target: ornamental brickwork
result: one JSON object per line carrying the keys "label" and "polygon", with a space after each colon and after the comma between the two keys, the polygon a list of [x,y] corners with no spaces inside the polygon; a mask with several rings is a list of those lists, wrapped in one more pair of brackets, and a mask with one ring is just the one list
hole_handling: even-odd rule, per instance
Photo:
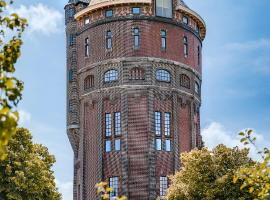
{"label": "ornamental brickwork", "polygon": [[[203,145],[200,133],[200,116],[202,71],[201,56],[202,42],[205,36],[205,24],[199,15],[188,8],[182,0],[171,0],[172,15],[167,17],[158,16],[156,0],[126,0],[100,0],[96,1],[78,0],[70,0],[65,7],[66,14],[67,62],[67,133],[74,152],[74,200],[90,200],[97,199],[95,184],[102,181],[108,181],[115,190],[111,195],[124,195],[130,200],[154,200],[159,196],[163,198],[164,192],[169,184],[168,176],[180,169],[181,164],[179,158],[181,153]],[[133,8],[139,8],[139,13],[134,13]],[[182,39],[187,37],[187,43]],[[139,29],[135,34],[134,29]]]}

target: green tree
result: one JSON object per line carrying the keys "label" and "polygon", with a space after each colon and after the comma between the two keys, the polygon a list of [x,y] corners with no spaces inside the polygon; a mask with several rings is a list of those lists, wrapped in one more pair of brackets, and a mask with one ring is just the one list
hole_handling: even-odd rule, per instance
{"label": "green tree", "polygon": [[9,143],[8,143],[6,151],[7,155],[6,159],[0,161],[0,199],[11,200],[57,200],[61,199],[61,195],[58,192],[55,183],[55,179],[53,174],[52,167],[55,162],[54,156],[50,155],[47,148],[39,144],[33,144],[32,139],[31,133],[27,129],[19,128],[12,137]]}
{"label": "green tree", "polygon": [[12,135],[16,131],[17,124],[19,117],[16,107],[22,96],[23,83],[14,77],[15,69],[14,65],[17,61],[21,54],[21,48],[22,44],[21,35],[25,29],[26,25],[26,20],[20,17],[14,13],[8,16],[7,5],[13,3],[13,1],[8,2],[4,0],[0,0],[0,158],[4,158],[5,147]]}
{"label": "green tree", "polygon": [[[265,200],[269,200],[270,198],[270,151],[268,148],[264,148],[263,151],[259,151],[258,153],[261,157],[262,158],[262,162],[258,162],[256,163],[252,166],[248,166],[240,168],[236,174],[234,180],[235,183],[243,182],[241,189],[245,189],[245,188],[249,189],[249,192],[253,194],[256,198],[255,199]],[[240,141],[245,144],[243,145],[248,145],[250,144],[256,146],[255,142],[256,138],[252,136],[253,132],[252,130],[246,130],[245,132],[241,132],[239,135],[243,137]]]}
{"label": "green tree", "polygon": [[248,150],[246,149],[241,150],[236,147],[232,149],[222,145],[220,145],[211,151],[206,148],[199,150],[194,150],[188,153],[183,153],[181,156],[181,160],[182,166],[181,170],[171,177],[171,184],[166,199],[170,200],[236,200],[241,199],[246,200],[253,199],[253,195],[246,190],[240,190],[241,182],[234,184],[233,181],[235,171],[244,166],[249,166],[254,164],[248,156]]}

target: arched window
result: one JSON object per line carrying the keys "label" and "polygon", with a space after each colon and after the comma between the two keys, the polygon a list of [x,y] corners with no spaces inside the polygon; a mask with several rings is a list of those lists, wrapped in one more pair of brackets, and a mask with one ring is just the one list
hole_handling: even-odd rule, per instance
{"label": "arched window", "polygon": [[171,76],[169,72],[167,70],[161,69],[162,70],[157,70],[156,73],[156,78],[158,81],[169,82],[171,81]]}
{"label": "arched window", "polygon": [[188,39],[185,35],[183,38],[184,50],[184,56],[187,57],[188,55]]}
{"label": "arched window", "polygon": [[144,69],[137,67],[135,67],[130,70],[129,79],[132,80],[144,80]]}
{"label": "arched window", "polygon": [[187,75],[183,74],[181,74],[180,77],[180,84],[181,86],[186,88],[189,89],[190,89],[190,79]]}
{"label": "arched window", "polygon": [[94,87],[94,76],[92,75],[90,75],[86,77],[84,81],[84,90],[87,90],[93,87]]}
{"label": "arched window", "polygon": [[105,71],[104,80],[106,82],[110,82],[119,80],[118,79],[118,71],[113,69],[114,70],[110,70],[106,72]]}
{"label": "arched window", "polygon": [[195,82],[195,93],[199,95],[200,93],[200,86],[198,82]]}

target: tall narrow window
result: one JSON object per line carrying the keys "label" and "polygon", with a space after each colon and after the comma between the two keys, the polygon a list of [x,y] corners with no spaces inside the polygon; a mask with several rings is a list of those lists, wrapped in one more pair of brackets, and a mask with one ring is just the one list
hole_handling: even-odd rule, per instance
{"label": "tall narrow window", "polygon": [[69,37],[69,46],[73,46],[74,41],[74,37],[73,34],[70,34]]}
{"label": "tall narrow window", "polygon": [[172,0],[156,0],[156,15],[161,17],[172,18]]}
{"label": "tall narrow window", "polygon": [[180,77],[180,84],[181,86],[186,88],[189,89],[190,89],[190,78],[185,74],[181,74]]}
{"label": "tall narrow window", "polygon": [[73,100],[71,98],[69,101],[69,112],[73,112]]}
{"label": "tall narrow window", "polygon": [[117,197],[118,195],[119,182],[119,178],[117,177],[112,177],[110,178],[109,179],[109,186],[112,190],[110,193],[110,199],[113,199],[113,197]]}
{"label": "tall narrow window", "polygon": [[121,135],[121,113],[120,112],[116,112],[115,114],[114,112],[114,116],[115,124],[114,126],[115,130],[115,134],[116,136]]}
{"label": "tall narrow window", "polygon": [[112,32],[111,31],[107,31],[106,36],[106,48],[108,49],[112,49]]}
{"label": "tall narrow window", "polygon": [[157,151],[161,151],[162,149],[162,140],[160,138],[156,138],[156,149]]}
{"label": "tall narrow window", "polygon": [[69,81],[72,81],[73,79],[73,74],[72,65],[70,65],[69,72]]}
{"label": "tall narrow window", "polygon": [[115,81],[119,80],[118,79],[118,71],[113,69],[114,70],[110,70],[105,73],[104,78],[105,83]]}
{"label": "tall narrow window", "polygon": [[169,113],[165,113],[164,116],[164,124],[165,132],[165,136],[170,136],[170,133],[171,129],[170,131],[171,121],[171,114]]}
{"label": "tall narrow window", "polygon": [[88,57],[89,55],[89,38],[87,38],[89,37],[85,38],[85,56]]}
{"label": "tall narrow window", "polygon": [[109,9],[111,10],[106,10],[105,13],[105,17],[112,17],[113,15],[113,10]]}
{"label": "tall narrow window", "polygon": [[200,46],[197,47],[197,51],[198,55],[197,53],[198,60],[198,64],[200,67],[201,57],[201,51]]}
{"label": "tall narrow window", "polygon": [[121,151],[121,139],[116,139],[115,142],[115,151]]}
{"label": "tall narrow window", "polygon": [[161,30],[161,47],[162,49],[166,49],[166,31],[165,30]]}
{"label": "tall narrow window", "polygon": [[171,78],[171,77],[170,73],[166,70],[162,69],[158,70],[156,72],[156,79],[159,81],[166,82],[170,82]]}
{"label": "tall narrow window", "polygon": [[168,185],[168,178],[166,176],[162,177],[164,176],[160,177],[160,197],[161,199],[165,199],[166,193],[167,193]]}
{"label": "tall narrow window", "polygon": [[165,150],[168,152],[172,151],[171,150],[171,140],[170,139],[166,139],[165,142]]}
{"label": "tall narrow window", "polygon": [[90,75],[86,77],[84,81],[84,90],[87,90],[94,87],[94,76],[92,75]]}
{"label": "tall narrow window", "polygon": [[112,134],[112,117],[110,113],[106,113],[105,116],[105,133],[106,137],[110,137]]}
{"label": "tall narrow window", "polygon": [[155,112],[155,129],[156,135],[161,135],[161,113],[159,112]]}
{"label": "tall narrow window", "polygon": [[199,95],[200,93],[200,87],[198,82],[195,82],[195,93]]}
{"label": "tall narrow window", "polygon": [[134,48],[139,48],[139,28],[135,28],[133,29],[134,39]]}
{"label": "tall narrow window", "polygon": [[184,49],[184,56],[187,57],[188,55],[188,39],[185,35],[183,39]]}
{"label": "tall narrow window", "polygon": [[105,152],[111,152],[111,140],[106,140],[105,145]]}

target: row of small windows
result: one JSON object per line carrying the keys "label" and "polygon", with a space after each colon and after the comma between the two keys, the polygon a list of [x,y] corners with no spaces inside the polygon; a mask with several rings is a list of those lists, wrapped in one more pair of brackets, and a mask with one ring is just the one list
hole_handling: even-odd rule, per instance
{"label": "row of small windows", "polygon": [[[113,190],[110,193],[110,200],[112,200],[119,196],[119,177],[110,177],[109,180],[109,187]],[[159,187],[160,197],[162,199],[164,199],[167,193],[168,187],[168,177],[166,176],[160,176],[159,180],[159,184],[160,188]]]}
{"label": "row of small windows", "polygon": [[[140,29],[138,28],[133,28],[133,38],[134,48],[137,49],[139,48],[140,44]],[[108,50],[112,50],[113,46],[113,36],[112,31],[108,30],[106,33],[106,49]],[[166,43],[167,37],[167,31],[165,30],[161,30],[160,34],[161,36],[161,48],[162,50],[166,50],[167,46],[167,41]],[[183,38],[183,53],[185,57],[188,57],[189,53],[189,43],[188,38],[189,37],[185,36]],[[86,57],[90,56],[90,42],[88,37],[86,38],[85,39],[84,45],[85,49],[85,55]],[[197,48],[197,64],[200,65],[201,53],[201,49],[199,45]],[[69,43],[70,46],[72,46],[74,42],[73,34],[70,34]]]}
{"label": "row of small windows", "polygon": [[[132,80],[143,80],[145,79],[145,75],[144,70],[138,67],[137,67],[130,69],[129,79]],[[171,76],[170,72],[164,69],[160,69],[156,71],[156,80],[163,82],[171,82]],[[117,70],[113,69],[106,72],[105,71],[104,78],[104,82],[107,83],[113,82],[118,80],[119,76],[119,74]],[[185,74],[181,74],[180,77],[180,86],[189,89],[191,88],[191,81],[189,77]],[[87,90],[94,87],[94,75],[90,75],[85,78],[84,83],[84,90]],[[195,92],[200,95],[200,88],[199,84],[195,81]],[[72,67],[71,67],[69,73],[69,77],[71,81],[72,79]]]}

